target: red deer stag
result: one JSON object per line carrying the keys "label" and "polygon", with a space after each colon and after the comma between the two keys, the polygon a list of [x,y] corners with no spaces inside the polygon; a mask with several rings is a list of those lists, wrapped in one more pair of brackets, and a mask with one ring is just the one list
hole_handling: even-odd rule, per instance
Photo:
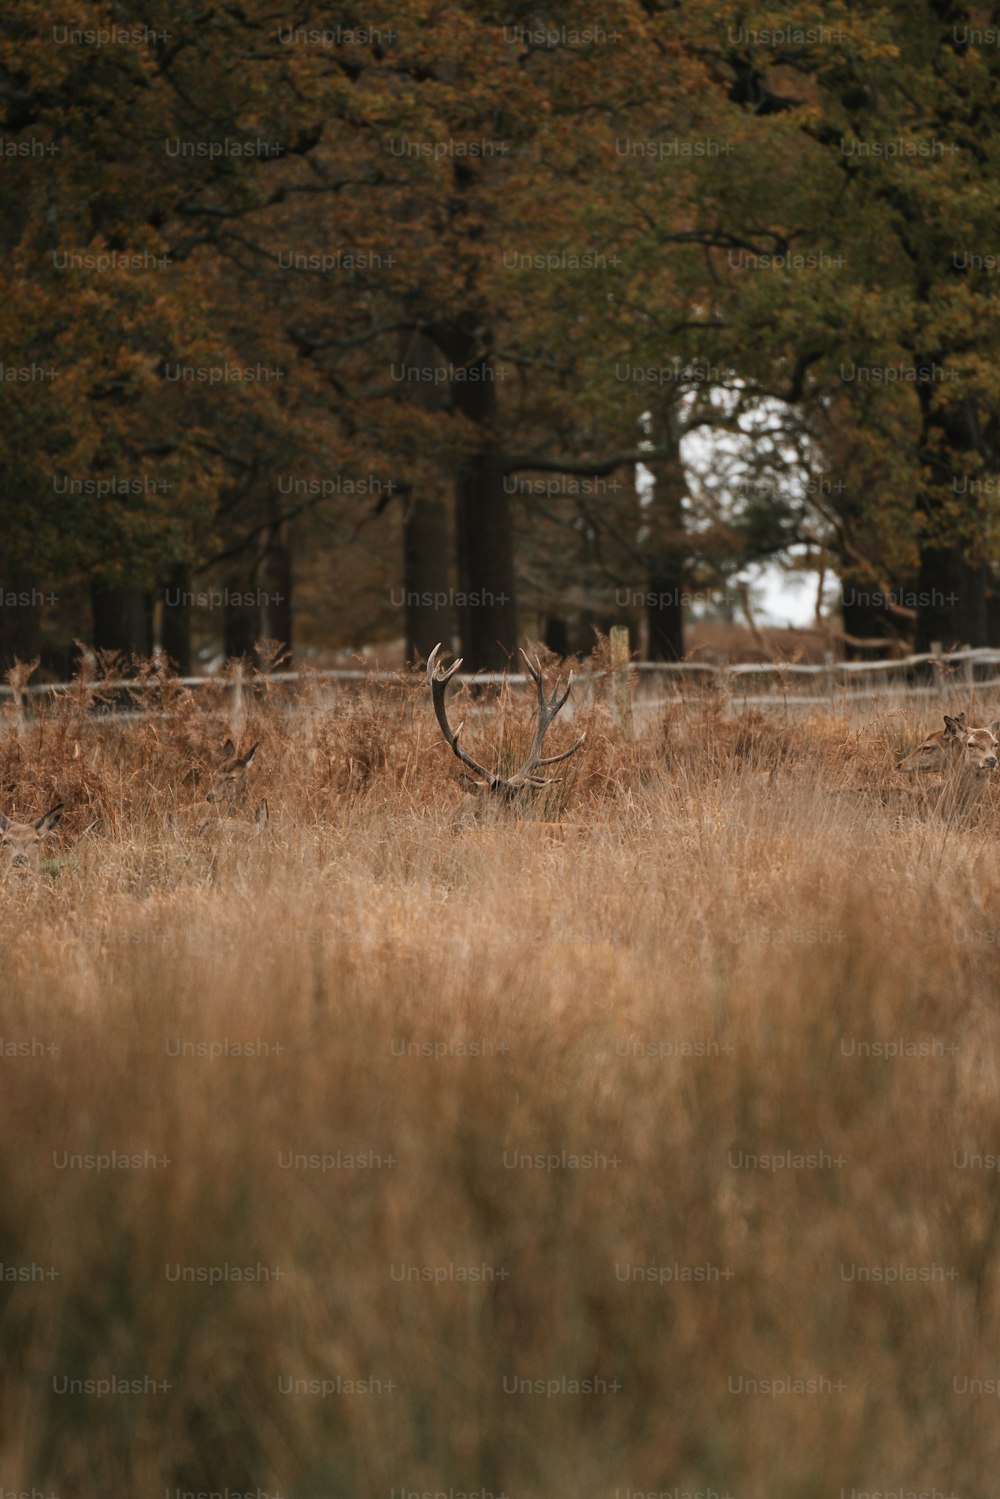
{"label": "red deer stag", "polygon": [[540,664],[521,651],[528,672],[536,686],[538,720],[533,742],[526,761],[513,775],[504,776],[479,764],[458,742],[463,725],[453,732],[448,721],[445,705],[445,695],[448,682],[462,666],[462,658],[458,658],[448,670],[439,665],[439,654],[442,648],[440,643],[431,652],[427,662],[427,672],[437,721],[446,740],[459,761],[474,774],[474,786],[480,790],[486,790],[505,803],[512,803],[525,791],[545,789],[558,778],[537,775],[538,771],[566,760],[581,748],[586,736],[582,735],[571,747],[556,755],[543,757],[541,753],[546,733],[568,698],[573,679],[572,672],[562,694],[558,680],[550,698],[546,697]]}

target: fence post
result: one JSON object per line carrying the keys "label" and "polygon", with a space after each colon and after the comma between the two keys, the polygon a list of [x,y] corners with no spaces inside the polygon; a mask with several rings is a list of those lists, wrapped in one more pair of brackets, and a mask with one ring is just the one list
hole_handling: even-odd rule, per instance
{"label": "fence post", "polygon": [[27,726],[25,701],[21,682],[12,682],[13,693],[15,734],[20,741],[25,738]]}
{"label": "fence post", "polygon": [[232,698],[230,718],[231,733],[234,744],[239,745],[244,723],[244,671],[242,658],[234,666],[232,682]]}
{"label": "fence post", "polygon": [[827,692],[829,698],[831,711],[835,708],[836,677],[834,667],[834,653],[830,650],[826,650],[823,654]]}
{"label": "fence post", "polygon": [[943,646],[941,641],[932,641],[930,646],[932,658],[932,669],[936,688],[939,699],[943,698],[944,694],[943,665]]}
{"label": "fence post", "polygon": [[629,673],[630,651],[628,626],[614,625],[610,631],[610,639],[613,697],[613,716],[616,726],[627,740],[633,739],[633,723]]}
{"label": "fence post", "polygon": [[20,740],[24,740],[28,726],[27,708],[25,688],[39,663],[37,658],[31,662],[23,662],[16,660],[13,666],[6,672],[6,679],[11,689],[13,713],[13,727],[15,736]]}

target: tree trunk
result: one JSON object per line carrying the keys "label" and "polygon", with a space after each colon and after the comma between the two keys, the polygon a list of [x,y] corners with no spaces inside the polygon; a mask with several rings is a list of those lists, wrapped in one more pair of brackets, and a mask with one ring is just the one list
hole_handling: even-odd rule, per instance
{"label": "tree trunk", "polygon": [[41,607],[43,600],[36,573],[28,569],[10,568],[0,578],[0,675],[5,674],[17,661],[29,662],[41,653]]}
{"label": "tree trunk", "polygon": [[561,616],[549,615],[545,618],[544,625],[543,638],[546,648],[562,658],[571,654],[569,627],[566,620]]}
{"label": "tree trunk", "polygon": [[448,526],[444,503],[440,499],[412,497],[404,517],[403,537],[404,549],[404,596],[406,643],[406,659],[412,663],[421,658],[426,658],[437,643],[442,642],[449,651],[453,642],[453,613],[448,570]]}
{"label": "tree trunk", "polygon": [[161,639],[160,643],[170,665],[180,676],[190,676],[192,671],[191,614],[190,596],[192,591],[192,580],[187,568],[182,565],[173,569],[162,591]]}
{"label": "tree trunk", "polygon": [[928,652],[933,641],[940,641],[946,650],[965,645],[975,648],[989,645],[989,573],[984,564],[970,561],[960,545],[943,547],[926,546],[921,550],[918,586],[916,652]]}
{"label": "tree trunk", "polygon": [[[225,607],[223,648],[226,659],[251,657],[260,635],[260,612],[256,604],[242,602],[245,598],[252,595],[251,585],[242,579],[231,579],[227,584],[228,597]],[[241,602],[232,602],[238,596]]]}
{"label": "tree trunk", "polygon": [[[907,622],[904,616],[893,614],[886,606],[886,601],[879,597],[881,590],[866,577],[857,581],[846,569],[841,575],[841,594],[840,609],[843,632],[855,640],[870,640],[877,643],[867,646],[844,640],[845,660],[868,660],[881,658],[897,639],[908,636]],[[902,604],[906,602],[906,595],[916,591],[913,585],[897,585],[893,582],[893,589]]]}
{"label": "tree trunk", "polygon": [[683,508],[686,486],[673,410],[665,401],[651,412],[650,436],[657,447],[672,444],[673,455],[650,465],[655,482],[652,500],[643,513],[647,516],[650,534],[647,544],[650,562],[647,614],[649,659],[654,660],[681,660],[684,653],[683,593],[687,559]]}
{"label": "tree trunk", "polygon": [[512,519],[508,497],[503,490],[501,466],[494,455],[485,452],[461,469],[456,485],[456,531],[457,535],[461,650],[469,669],[504,669],[516,654],[518,638],[513,551]]}
{"label": "tree trunk", "polygon": [[455,480],[455,521],[461,651],[469,670],[507,668],[519,645],[513,546],[513,520],[509,497],[504,488],[502,463],[495,446],[496,382],[498,374],[488,350],[489,340],[480,333],[473,336],[453,322],[432,329],[432,336],[454,369],[448,385],[451,407],[481,432],[479,449],[460,462]]}
{"label": "tree trunk", "polygon": [[[445,493],[446,481],[444,471],[433,472],[425,463],[404,497],[403,541],[404,611],[407,662],[425,658],[439,641],[450,650],[453,644],[454,612],[450,583],[449,533]],[[445,359],[439,347],[424,331],[408,331],[400,337],[400,354],[403,365],[437,369],[445,366]],[[450,399],[446,382],[412,381],[405,386],[405,396],[421,410],[433,413],[446,411]]]}
{"label": "tree trunk", "polygon": [[[647,606],[648,646],[649,659],[656,661],[683,660],[684,646],[682,597],[683,587],[677,560],[668,558],[663,571],[652,572],[649,581],[649,601]],[[673,570],[667,570],[673,562]]]}
{"label": "tree trunk", "polygon": [[91,589],[94,649],[119,652],[124,660],[131,657],[148,658],[153,651],[152,628],[152,599],[139,588],[114,588],[94,583]]}
{"label": "tree trunk", "polygon": [[939,515],[953,512],[955,503],[953,454],[970,453],[985,460],[989,472],[996,472],[995,434],[981,427],[973,394],[953,406],[936,407],[929,384],[917,386],[922,412],[921,455],[924,471],[932,476],[917,500],[925,523],[920,546],[917,610],[916,651],[927,652],[932,642],[939,640],[946,649],[965,644],[975,648],[990,644],[991,594],[995,593],[991,572],[982,558],[982,544],[987,525],[979,496],[969,496],[958,527],[952,521],[943,536],[935,525]]}
{"label": "tree trunk", "polygon": [[287,524],[279,521],[270,526],[264,536],[262,553],[257,571],[260,602],[257,639],[279,641],[290,655],[292,644],[293,623],[292,618],[293,568]]}

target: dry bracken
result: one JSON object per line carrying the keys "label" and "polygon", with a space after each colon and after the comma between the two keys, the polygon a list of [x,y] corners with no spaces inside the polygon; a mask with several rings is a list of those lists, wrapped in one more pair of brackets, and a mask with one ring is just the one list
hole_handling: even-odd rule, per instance
{"label": "dry bracken", "polygon": [[[6,1487],[77,1494],[256,1489],[305,1495],[454,1490],[531,1495],[697,1489],[759,1496],[892,1486],[983,1493],[1000,1466],[1000,1427],[987,1415],[1000,1296],[996,1198],[1000,944],[1000,816],[989,777],[974,821],[926,818],[834,793],[845,780],[880,785],[919,736],[921,718],[726,714],[707,699],[623,745],[600,706],[581,706],[572,732],[588,731],[556,817],[586,836],[533,836],[530,802],[513,823],[463,795],[422,691],[402,683],[383,700],[384,739],[360,778],[348,764],[371,739],[369,697],[279,705],[251,698],[241,743],[258,746],[243,833],[202,843],[165,832],[193,766],[216,767],[223,706],[176,700],[167,716],[101,722],[83,701],[54,707],[0,741],[0,779],[12,807],[67,805],[33,875],[1,886],[5,1145],[0,1154],[4,1291],[2,1441]],[[475,759],[493,765],[497,719],[465,715]],[[532,704],[515,694],[502,731],[530,744]],[[252,807],[265,793],[273,814],[267,838],[253,840]]]}

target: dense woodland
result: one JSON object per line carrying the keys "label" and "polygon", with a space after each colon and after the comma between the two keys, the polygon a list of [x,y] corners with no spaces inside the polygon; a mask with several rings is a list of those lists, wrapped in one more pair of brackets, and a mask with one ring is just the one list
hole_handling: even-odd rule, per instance
{"label": "dense woodland", "polygon": [[0,656],[59,664],[74,642],[145,656],[156,646],[186,672],[203,646],[239,656],[265,638],[296,651],[402,638],[414,658],[443,638],[477,667],[503,665],[529,630],[559,652],[589,647],[595,627],[626,620],[654,659],[683,655],[687,600],[731,597],[740,568],[769,557],[825,573],[841,587],[836,636],[846,651],[1000,642],[997,532],[1000,10],[927,0],[749,9],[741,0],[488,6],[397,0],[392,9],[178,0],[86,5],[65,0],[21,0],[0,22]]}

